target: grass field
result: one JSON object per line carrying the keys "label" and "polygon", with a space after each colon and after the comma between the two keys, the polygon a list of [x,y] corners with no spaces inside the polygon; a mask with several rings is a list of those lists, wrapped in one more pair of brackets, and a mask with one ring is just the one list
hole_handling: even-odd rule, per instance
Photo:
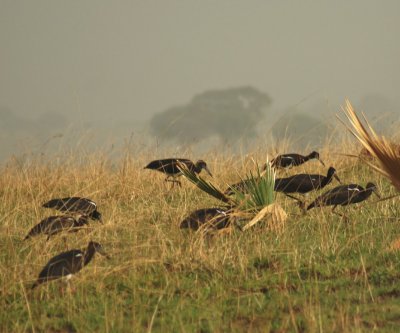
{"label": "grass field", "polygon": [[[162,174],[142,168],[153,159],[167,156],[128,154],[118,162],[110,162],[106,156],[88,155],[36,160],[24,163],[11,161],[0,171],[0,332],[347,332],[398,332],[400,325],[400,253],[393,248],[393,242],[400,237],[399,221],[400,211],[397,198],[379,202],[373,195],[366,202],[338,211],[347,212],[348,220],[332,214],[328,208],[310,210],[304,217],[293,201],[279,194],[275,200],[290,214],[283,230],[276,232],[268,230],[260,223],[245,232],[234,229],[231,233],[204,235],[179,229],[179,222],[194,209],[215,206],[219,203],[182,178],[183,186],[172,190],[164,183]],[[67,243],[60,234],[47,242],[45,235],[26,241],[22,240],[30,228],[43,218],[56,212],[41,207],[42,203],[52,198],[74,195],[89,197],[97,202],[105,223],[92,222],[87,230],[66,235]],[[336,153],[353,153],[361,148],[355,144],[326,146],[320,152],[326,168],[313,161],[300,168],[290,170],[290,174],[306,171],[325,174],[331,164],[335,167],[343,183],[357,182],[364,186],[369,180],[376,183],[382,196],[386,197],[396,193],[389,182],[356,159],[342,156]],[[31,292],[30,287],[44,264],[54,255],[68,249],[85,247],[90,240],[99,241],[111,256],[111,261],[99,255],[71,280],[74,290],[66,290],[63,281],[50,282]],[[216,153],[203,156],[215,176],[211,181],[223,189],[255,166],[251,158],[264,163],[268,151],[259,151],[247,156],[228,156]],[[338,185],[334,180],[328,188]],[[311,193],[310,200],[319,193]]]}

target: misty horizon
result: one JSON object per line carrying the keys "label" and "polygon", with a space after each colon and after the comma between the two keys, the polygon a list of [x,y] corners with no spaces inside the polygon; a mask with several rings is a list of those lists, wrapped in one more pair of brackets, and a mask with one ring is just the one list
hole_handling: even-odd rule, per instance
{"label": "misty horizon", "polygon": [[[30,148],[35,149],[53,137],[69,140],[78,134],[91,136],[92,146],[100,148],[106,143],[123,142],[133,133],[150,142],[158,139],[154,133],[145,138],[144,133],[151,133],[151,120],[172,108],[183,108],[189,105],[194,97],[212,91],[251,87],[269,96],[272,102],[263,112],[257,132],[273,132],[271,124],[276,124],[275,137],[293,122],[315,122],[318,135],[326,131],[323,122],[334,118],[347,96],[356,107],[377,121],[382,118],[385,129],[396,122],[400,110],[397,95],[400,85],[399,46],[397,42],[400,23],[397,19],[400,2],[388,1],[383,4],[370,1],[319,3],[307,1],[300,4],[221,1],[217,3],[205,3],[172,1],[167,3],[125,2],[114,5],[106,1],[88,1],[76,3],[44,1],[5,1],[0,16],[0,39],[2,47],[0,86],[0,161]],[[309,144],[312,139],[305,137],[303,145]],[[211,137],[222,137],[216,131]],[[292,133],[301,134],[301,128]]]}

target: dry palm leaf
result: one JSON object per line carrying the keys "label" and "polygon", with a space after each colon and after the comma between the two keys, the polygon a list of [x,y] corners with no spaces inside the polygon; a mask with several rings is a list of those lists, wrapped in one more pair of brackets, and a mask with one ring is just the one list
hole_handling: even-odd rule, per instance
{"label": "dry palm leaf", "polygon": [[260,221],[266,219],[267,227],[271,230],[278,231],[282,231],[284,227],[285,223],[287,219],[287,215],[285,211],[277,204],[270,204],[257,213],[257,215],[243,227],[243,231],[247,230],[256,224]]}
{"label": "dry palm leaf", "polygon": [[363,114],[363,118],[366,124],[364,125],[354,110],[349,100],[346,100],[346,105],[342,109],[347,118],[352,126],[353,127],[346,126],[348,129],[367,150],[374,157],[380,162],[380,166],[377,166],[367,161],[367,163],[374,169],[382,174],[389,179],[399,192],[400,190],[400,157],[397,151],[391,143],[384,137],[378,136]]}

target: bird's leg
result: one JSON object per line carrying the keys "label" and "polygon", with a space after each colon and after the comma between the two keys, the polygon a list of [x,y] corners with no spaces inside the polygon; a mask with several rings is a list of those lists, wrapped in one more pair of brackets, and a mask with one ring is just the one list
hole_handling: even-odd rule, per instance
{"label": "bird's leg", "polygon": [[176,185],[174,184],[178,184],[181,188],[181,183],[180,181],[175,179],[176,178],[170,179],[171,176],[166,176],[168,177],[164,180],[167,182],[172,182],[172,188]]}
{"label": "bird's leg", "polygon": [[302,211],[302,215],[306,215],[307,211],[306,207],[306,203],[304,202],[299,202],[299,206]]}
{"label": "bird's leg", "polygon": [[332,210],[332,214],[333,213],[345,219],[346,220],[347,220],[347,216],[346,218],[345,214],[342,214],[335,211],[335,210],[337,206],[338,205],[335,205]]}
{"label": "bird's leg", "polygon": [[306,206],[304,201],[296,197],[289,194],[285,193],[286,196],[293,199],[297,201],[300,208],[304,213],[306,207],[304,206]]}
{"label": "bird's leg", "polygon": [[307,211],[306,207],[307,207],[306,201],[307,203],[308,195],[310,193],[304,193],[306,194],[302,194],[303,199],[304,200],[299,202],[299,206],[301,209],[303,213],[303,215],[305,215]]}
{"label": "bird's leg", "polygon": [[335,212],[335,210],[337,207],[337,205],[333,205],[335,206],[332,208],[332,213],[336,214],[337,215],[342,216],[342,214]]}
{"label": "bird's leg", "polygon": [[63,297],[65,293],[64,285],[65,284],[61,281],[59,289],[59,292]]}
{"label": "bird's leg", "polygon": [[232,225],[236,228],[242,232],[243,232],[243,228],[241,226],[238,222],[238,220],[237,222],[236,220],[232,222]]}
{"label": "bird's leg", "polygon": [[165,179],[165,182],[172,182],[173,183],[171,188],[170,186],[170,188],[171,190],[174,186],[174,181],[169,178],[172,176],[168,175]]}
{"label": "bird's leg", "polygon": [[76,292],[76,288],[74,287],[70,281],[70,279],[68,279],[67,282],[67,289],[70,294],[74,294]]}
{"label": "bird's leg", "polygon": [[174,187],[176,183],[180,188],[181,186],[181,182],[177,179],[175,178],[177,177],[173,177],[173,180],[172,180]]}
{"label": "bird's leg", "polygon": [[287,197],[291,198],[299,202],[301,202],[301,199],[298,198],[292,195],[285,193],[284,193]]}

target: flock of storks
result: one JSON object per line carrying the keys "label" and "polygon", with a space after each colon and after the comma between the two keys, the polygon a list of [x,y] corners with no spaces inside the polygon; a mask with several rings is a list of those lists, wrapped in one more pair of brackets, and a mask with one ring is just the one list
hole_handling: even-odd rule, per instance
{"label": "flock of storks", "polygon": [[[372,183],[368,183],[365,188],[357,184],[340,185],[322,194],[306,207],[301,199],[297,198],[292,194],[307,194],[312,191],[319,190],[328,185],[335,177],[340,184],[335,168],[330,167],[326,176],[318,174],[299,174],[284,178],[276,178],[274,190],[280,192],[298,201],[303,210],[309,210],[315,207],[333,206],[332,212],[338,206],[344,206],[364,201],[374,192],[378,195],[376,185]],[[42,234],[47,235],[47,239],[54,235],[63,231],[76,232],[88,224],[90,219],[102,222],[102,215],[97,209],[96,203],[89,199],[80,197],[67,197],[50,200],[42,205],[46,208],[52,208],[64,212],[64,215],[48,216],[30,230],[24,240]],[[50,259],[41,271],[36,281],[32,286],[32,289],[45,282],[64,277],[68,280],[90,262],[96,252],[108,258],[110,258],[99,243],[90,241],[86,248],[82,250],[76,249],[61,253]],[[195,163],[187,159],[170,158],[150,162],[145,168],[159,171],[167,175],[166,181],[181,185],[177,178],[182,175],[181,166],[185,165],[189,171],[198,174],[204,169],[211,177],[212,175],[205,162],[201,159]],[[223,229],[230,225],[229,211],[222,208],[203,208],[193,212],[181,222],[180,228],[188,228],[196,230],[210,222],[214,229]],[[281,154],[271,161],[271,165],[274,169],[291,168],[302,164],[312,159],[316,159],[325,166],[317,152],[313,152],[305,156],[297,154]],[[247,180],[231,185],[225,192],[226,196],[233,195],[237,191],[245,193],[248,189]]]}

